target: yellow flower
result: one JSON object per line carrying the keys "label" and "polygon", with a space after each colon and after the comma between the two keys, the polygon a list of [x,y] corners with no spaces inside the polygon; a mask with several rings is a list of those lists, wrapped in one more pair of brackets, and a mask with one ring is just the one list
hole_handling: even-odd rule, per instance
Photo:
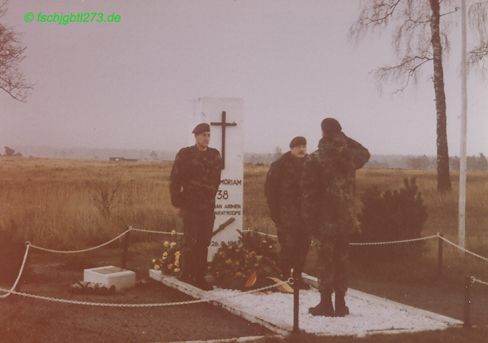
{"label": "yellow flower", "polygon": [[180,257],[179,253],[177,256],[175,253],[175,262],[174,262],[176,266],[179,266],[180,264]]}
{"label": "yellow flower", "polygon": [[168,255],[168,252],[164,252],[162,256],[165,257],[169,256]]}
{"label": "yellow flower", "polygon": [[170,245],[171,248],[175,247],[177,244],[176,242],[171,242]]}

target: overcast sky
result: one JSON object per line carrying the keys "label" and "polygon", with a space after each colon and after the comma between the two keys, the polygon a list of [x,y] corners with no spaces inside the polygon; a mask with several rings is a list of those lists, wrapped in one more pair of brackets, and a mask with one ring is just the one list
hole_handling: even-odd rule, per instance
{"label": "overcast sky", "polygon": [[[348,29],[358,15],[360,3],[356,0],[218,0],[70,1],[10,0],[8,12],[2,21],[22,34],[21,39],[26,46],[26,58],[21,67],[27,79],[36,85],[26,104],[18,102],[0,92],[0,145],[42,145],[62,147],[125,148],[174,150],[186,144],[194,99],[202,96],[243,97],[245,106],[245,151],[250,152],[270,152],[278,145],[285,150],[292,136],[303,135],[309,139],[310,150],[314,149],[320,136],[320,120],[332,115],[341,121],[345,133],[360,141],[374,154],[435,154],[435,108],[430,65],[426,66],[417,86],[410,87],[402,95],[392,95],[396,85],[387,86],[381,95],[370,71],[379,65],[395,62],[389,34],[369,36],[356,46],[348,38]],[[488,113],[487,80],[471,73],[469,84],[468,154],[488,153]],[[453,27],[455,38],[446,69],[449,151],[452,156],[458,154],[460,124],[459,27]],[[46,13],[92,11],[115,12],[121,15],[121,23],[75,23],[65,26],[54,24],[24,23],[23,16],[28,11]]]}

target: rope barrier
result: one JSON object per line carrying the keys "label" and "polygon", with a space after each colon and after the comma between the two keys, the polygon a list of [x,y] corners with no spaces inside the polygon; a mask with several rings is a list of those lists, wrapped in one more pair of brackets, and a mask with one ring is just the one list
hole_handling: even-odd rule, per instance
{"label": "rope barrier", "polygon": [[5,299],[13,293],[19,282],[23,273],[24,269],[26,265],[27,259],[29,253],[29,249],[31,246],[29,242],[26,242],[26,248],[24,254],[23,260],[16,279],[13,284],[10,290],[0,288],[0,290],[6,292],[6,294],[4,294],[0,295],[0,299]]}
{"label": "rope barrier", "polygon": [[471,278],[471,282],[474,283],[482,284],[483,285],[488,286],[488,282],[486,281],[485,281],[478,279],[477,278],[472,276]]}
{"label": "rope barrier", "polygon": [[163,303],[111,303],[95,302],[74,300],[38,295],[22,292],[0,288],[0,291],[8,292],[16,295],[34,299],[60,303],[89,306],[106,307],[122,307],[133,308],[156,307],[163,307],[187,305],[194,304],[203,303],[222,300],[237,297],[248,294],[260,292],[281,286],[286,283],[290,283],[290,280],[286,280],[272,285],[266,286],[256,289],[220,297],[211,297],[193,300],[175,302]]}
{"label": "rope barrier", "polygon": [[270,237],[274,238],[278,238],[278,236],[273,234],[266,233],[255,230],[243,230],[241,231],[246,233],[250,232],[255,233],[261,235]]}
{"label": "rope barrier", "polygon": [[96,246],[78,250],[59,250],[46,248],[38,246],[31,244],[31,247],[38,250],[54,253],[70,254],[75,253],[80,253],[95,250],[102,247],[110,244],[118,239],[122,237],[130,231],[133,230],[129,228],[117,236],[113,238],[106,242]]}
{"label": "rope barrier", "polygon": [[430,235],[432,236],[427,236],[423,237],[408,239],[391,241],[373,242],[355,242],[349,243],[349,245],[354,246],[364,246],[383,245],[394,244],[407,243],[420,241],[432,239],[438,237],[438,235]]}
{"label": "rope barrier", "polygon": [[[439,238],[449,244],[465,252],[486,262],[488,262],[488,258],[466,249],[449,240],[438,233],[438,234],[428,236],[409,239],[391,241],[371,242],[352,242],[348,244],[351,246],[371,246],[395,244],[409,243],[437,238]],[[151,230],[131,227],[117,236],[106,242],[96,246],[78,250],[59,250],[46,248],[31,244],[30,245],[32,248],[48,252],[68,254],[75,253],[80,253],[95,250],[111,243],[115,241],[131,231],[171,235],[175,233],[166,231]],[[255,230],[244,230],[241,232],[250,232],[269,237],[275,238],[279,237],[276,235],[262,232]],[[176,232],[177,235],[185,235],[181,232]]]}
{"label": "rope barrier", "polygon": [[166,231],[152,230],[136,228],[130,227],[130,230],[133,231],[143,232],[150,233],[162,234],[169,235],[174,235],[172,234],[179,235],[184,235],[184,233],[180,232],[173,233],[173,232]]}
{"label": "rope barrier", "polygon": [[[128,232],[132,231],[152,233],[170,235],[174,234],[173,232],[143,229],[130,227],[120,234],[110,240],[96,246],[83,249],[75,250],[59,250],[42,247],[32,244],[31,245],[32,248],[43,251],[54,253],[70,254],[75,253],[81,253],[89,251],[92,251],[110,244],[127,234]],[[176,232],[175,235],[184,235],[180,232]]]}
{"label": "rope barrier", "polygon": [[[369,242],[353,242],[349,243],[349,245],[354,246],[362,246],[383,245],[392,244],[407,243],[425,240],[436,238],[438,237],[437,233],[436,235],[432,235],[423,237],[408,239],[391,241]],[[243,230],[243,232],[251,232],[270,237],[275,238],[279,237],[276,235],[265,233],[255,230]]]}
{"label": "rope barrier", "polygon": [[447,243],[469,254],[482,260],[486,262],[488,262],[488,258],[471,251],[466,249],[459,245],[453,242],[438,234],[437,237],[438,237]]}
{"label": "rope barrier", "polygon": [[[34,299],[62,303],[88,306],[105,307],[143,308],[148,307],[167,307],[212,302],[259,292],[275,288],[287,283],[293,285],[292,279],[256,289],[220,297],[211,297],[185,301],[162,303],[106,303],[74,300],[33,294],[21,292],[15,290],[19,283],[23,274],[27,261],[30,249],[32,248],[48,252],[68,254],[85,252],[95,250],[104,246],[108,245],[132,231],[145,232],[149,233],[177,235],[183,235],[183,233],[179,233],[136,228],[130,227],[120,234],[106,242],[93,247],[77,250],[59,250],[46,248],[34,245],[30,242],[26,240],[26,246],[21,266],[17,275],[16,279],[10,289],[0,288],[0,292],[5,293],[0,295],[0,299],[4,299],[13,294],[16,295]],[[442,236],[439,232],[436,235],[402,240],[377,242],[363,242],[349,243],[353,246],[368,246],[394,244],[407,243],[421,241],[436,238],[449,244],[465,252],[488,263],[488,258],[466,249]],[[477,283],[488,287],[488,282],[472,276],[468,278],[470,285]],[[269,237],[278,238],[275,235],[253,230],[243,230],[243,232],[252,232]],[[469,323],[469,307],[465,312],[467,311],[467,316],[464,324]],[[467,285],[468,291],[470,287]]]}

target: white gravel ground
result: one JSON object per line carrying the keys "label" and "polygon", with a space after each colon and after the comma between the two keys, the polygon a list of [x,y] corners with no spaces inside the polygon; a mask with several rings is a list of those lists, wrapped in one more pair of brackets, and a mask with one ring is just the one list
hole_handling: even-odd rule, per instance
{"label": "white gravel ground", "polygon": [[[346,302],[350,310],[351,314],[343,318],[314,317],[308,313],[308,308],[316,305],[319,300],[319,294],[317,290],[313,289],[300,292],[300,330],[319,335],[345,335],[362,336],[370,334],[383,333],[411,332],[435,330],[442,330],[452,326],[463,325],[460,321],[428,311],[423,310],[355,290],[350,289],[346,295]],[[269,328],[275,327],[282,332],[291,331],[293,324],[293,295],[273,292],[269,293],[248,294],[217,301],[216,305],[221,306],[232,312],[256,323],[265,324]],[[198,298],[205,297],[218,298],[240,293],[240,291],[220,289],[205,292],[183,283],[172,277],[162,277],[155,271],[150,271],[151,277],[181,291]]]}
{"label": "white gravel ground", "polygon": [[[461,325],[459,321],[432,313],[396,303],[388,300],[370,296],[364,293],[351,290],[346,296],[346,301],[351,314],[343,318],[313,317],[308,312],[308,308],[316,305],[320,297],[318,291],[314,289],[300,292],[300,329],[310,333],[321,335],[348,335],[363,336],[369,334],[383,332],[409,332],[445,329],[450,326]],[[277,293],[267,294],[249,294],[225,300],[227,304],[286,329],[291,330],[293,322],[293,296],[289,294]],[[237,291],[217,289],[206,293],[213,298],[233,294]]]}

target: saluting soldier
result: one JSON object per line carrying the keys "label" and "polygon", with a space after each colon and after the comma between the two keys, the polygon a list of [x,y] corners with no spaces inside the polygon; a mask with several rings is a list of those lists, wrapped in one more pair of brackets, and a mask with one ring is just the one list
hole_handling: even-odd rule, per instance
{"label": "saluting soldier", "polygon": [[301,275],[311,240],[301,216],[301,200],[300,181],[305,158],[307,154],[305,137],[297,136],[292,139],[289,145],[290,150],[284,154],[277,160],[272,163],[266,177],[265,192],[272,219],[277,227],[278,238],[280,245],[280,252],[281,268],[284,280],[290,276],[290,270],[294,269],[294,275],[300,288],[305,289],[309,287],[302,280]]}
{"label": "saluting soldier", "polygon": [[219,151],[208,146],[210,141],[210,126],[206,123],[200,123],[192,131],[195,137],[195,144],[181,149],[177,154],[170,174],[170,189],[171,201],[177,212],[182,217],[184,234],[182,250],[181,272],[179,278],[184,281],[206,290],[212,289],[205,279],[207,268],[208,247],[210,244],[214,225],[215,215],[214,211],[215,205],[215,196],[219,187],[223,163]]}
{"label": "saluting soldier", "polygon": [[[301,185],[302,189],[302,211],[303,217],[312,235],[319,243],[317,266],[321,299],[318,305],[309,309],[311,315],[332,316],[342,317],[348,314],[349,310],[345,303],[345,295],[347,288],[347,273],[346,264],[348,260],[348,247],[351,235],[357,228],[358,224],[354,211],[355,171],[365,165],[370,157],[368,150],[359,143],[345,135],[342,131],[340,123],[334,118],[326,118],[321,123],[322,137],[318,145],[318,149],[307,157],[304,165]],[[335,291],[335,310],[332,304],[331,295]]]}

